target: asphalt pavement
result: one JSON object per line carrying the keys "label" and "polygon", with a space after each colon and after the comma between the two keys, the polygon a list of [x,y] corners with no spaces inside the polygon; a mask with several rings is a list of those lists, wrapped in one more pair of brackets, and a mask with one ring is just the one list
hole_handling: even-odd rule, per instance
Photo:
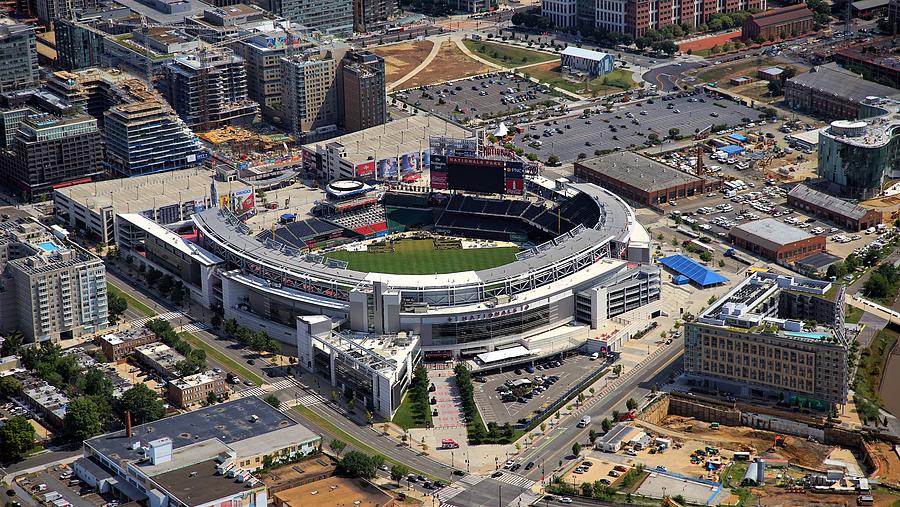
{"label": "asphalt pavement", "polygon": [[[628,149],[631,145],[642,146],[653,132],[661,139],[667,137],[671,128],[678,128],[681,135],[692,135],[695,131],[714,125],[736,126],[744,123],[743,118],[756,119],[759,113],[748,107],[728,100],[711,98],[700,94],[695,96],[698,102],[689,102],[689,97],[677,97],[667,101],[660,98],[620,107],[611,112],[594,113],[587,119],[580,118],[580,111],[570,116],[527,124],[525,132],[532,138],[525,140],[525,135],[517,136],[513,144],[537,155],[544,160],[551,154],[556,154],[562,162],[573,161],[582,153],[591,158],[599,150]],[[547,128],[553,130],[551,136],[544,135]],[[540,142],[542,146],[531,146],[536,141]],[[630,112],[634,118],[626,117]]]}

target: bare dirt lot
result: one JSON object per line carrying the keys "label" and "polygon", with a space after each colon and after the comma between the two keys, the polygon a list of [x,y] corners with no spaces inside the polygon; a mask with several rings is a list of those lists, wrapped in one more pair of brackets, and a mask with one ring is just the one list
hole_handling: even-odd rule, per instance
{"label": "bare dirt lot", "polygon": [[371,51],[383,57],[385,61],[385,73],[386,82],[389,84],[401,78],[410,72],[425,59],[432,49],[434,43],[429,40],[408,42],[382,47],[372,48]]}
{"label": "bare dirt lot", "polygon": [[900,459],[891,445],[885,442],[875,442],[869,444],[871,455],[878,465],[878,477],[882,482],[894,485],[900,484]]}
{"label": "bare dirt lot", "polygon": [[[658,426],[639,420],[638,425],[645,427],[651,433],[673,437],[677,441],[683,442],[686,449],[691,441],[712,445],[731,452],[722,452],[727,458],[735,451],[750,451],[753,455],[766,453],[772,448],[774,433],[741,427],[729,427],[723,426],[718,429],[710,429],[708,423],[678,416],[667,416]],[[778,455],[797,465],[813,468],[820,468],[830,452],[831,447],[797,438],[788,437],[785,447],[773,450],[772,454]],[[693,448],[688,448],[689,455]]]}
{"label": "bare dirt lot", "polygon": [[441,47],[434,59],[428,66],[409,80],[401,85],[400,88],[410,88],[453,80],[490,72],[496,70],[473,59],[464,54],[453,42],[445,40],[441,42]]}
{"label": "bare dirt lot", "polygon": [[[856,495],[839,495],[806,493],[786,493],[780,488],[770,486],[763,489],[754,489],[754,495],[759,499],[759,505],[770,507],[789,507],[804,506],[827,507],[847,507],[856,505]],[[885,507],[893,506],[897,500],[897,496],[888,493],[876,492],[872,494],[875,500],[874,506]]]}

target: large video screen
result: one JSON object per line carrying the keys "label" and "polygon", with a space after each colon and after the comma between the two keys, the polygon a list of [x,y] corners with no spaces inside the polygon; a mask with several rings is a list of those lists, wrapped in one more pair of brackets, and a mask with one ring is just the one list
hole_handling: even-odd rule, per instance
{"label": "large video screen", "polygon": [[447,183],[448,189],[482,193],[505,194],[505,162],[501,160],[480,159],[476,158],[449,156],[447,163]]}

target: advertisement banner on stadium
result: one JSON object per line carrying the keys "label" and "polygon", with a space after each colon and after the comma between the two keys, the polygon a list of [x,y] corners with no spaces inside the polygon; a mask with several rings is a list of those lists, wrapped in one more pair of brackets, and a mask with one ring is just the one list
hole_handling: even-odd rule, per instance
{"label": "advertisement banner on stadium", "polygon": [[422,167],[425,168],[430,168],[431,163],[430,160],[431,156],[431,152],[430,149],[426,149],[422,154]]}
{"label": "advertisement banner on stadium", "polygon": [[377,175],[378,179],[387,180],[396,180],[398,175],[398,161],[397,157],[390,157],[390,158],[379,160],[377,166]]}
{"label": "advertisement banner on stadium", "polygon": [[462,156],[473,157],[478,156],[479,150],[479,145],[478,140],[474,138],[468,139],[455,138],[442,136],[430,136],[429,143],[430,150],[433,155],[456,156]]}
{"label": "advertisement banner on stadium", "polygon": [[239,213],[254,208],[255,204],[255,196],[252,188],[248,187],[237,190],[231,192],[231,205],[233,210]]}
{"label": "advertisement banner on stadium", "polygon": [[369,161],[355,165],[355,171],[356,177],[362,179],[370,179],[374,178],[375,174],[375,161]]}
{"label": "advertisement banner on stadium", "polygon": [[219,198],[219,206],[220,208],[231,209],[230,206],[230,197],[228,193],[221,195]]}
{"label": "advertisement banner on stadium", "polygon": [[431,188],[438,190],[447,190],[449,186],[447,168],[447,157],[440,155],[430,155],[430,174]]}
{"label": "advertisement banner on stadium", "polygon": [[418,172],[420,171],[419,162],[419,152],[411,152],[401,155],[400,160],[400,169],[403,175],[407,175]]}
{"label": "advertisement banner on stadium", "polygon": [[524,195],[524,165],[522,162],[514,161],[507,161],[505,164],[505,193],[511,195]]}

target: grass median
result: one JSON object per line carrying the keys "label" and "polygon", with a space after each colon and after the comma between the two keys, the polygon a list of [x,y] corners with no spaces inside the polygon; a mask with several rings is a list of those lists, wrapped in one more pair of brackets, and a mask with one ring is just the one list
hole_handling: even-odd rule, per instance
{"label": "grass median", "polygon": [[[324,417],[318,414],[307,407],[302,405],[297,405],[292,408],[297,412],[319,426],[323,428],[334,437],[354,447],[358,450],[367,454],[372,455],[378,454],[384,456],[386,462],[393,465],[402,464],[410,468],[411,472],[421,473],[433,481],[436,480],[442,480],[446,482],[446,478],[442,478],[416,470],[407,464],[394,459],[379,452],[338,427]],[[325,446],[329,442],[323,442]]]}
{"label": "grass median", "polygon": [[204,350],[208,356],[218,362],[227,369],[239,375],[244,379],[249,380],[259,387],[266,382],[263,379],[246,368],[196,336],[186,332],[183,332],[178,335],[194,348]]}
{"label": "grass median", "polygon": [[148,317],[152,317],[158,314],[145,304],[108,282],[107,285],[107,289],[108,293],[114,294],[125,299],[128,303],[128,306],[138,311]]}

